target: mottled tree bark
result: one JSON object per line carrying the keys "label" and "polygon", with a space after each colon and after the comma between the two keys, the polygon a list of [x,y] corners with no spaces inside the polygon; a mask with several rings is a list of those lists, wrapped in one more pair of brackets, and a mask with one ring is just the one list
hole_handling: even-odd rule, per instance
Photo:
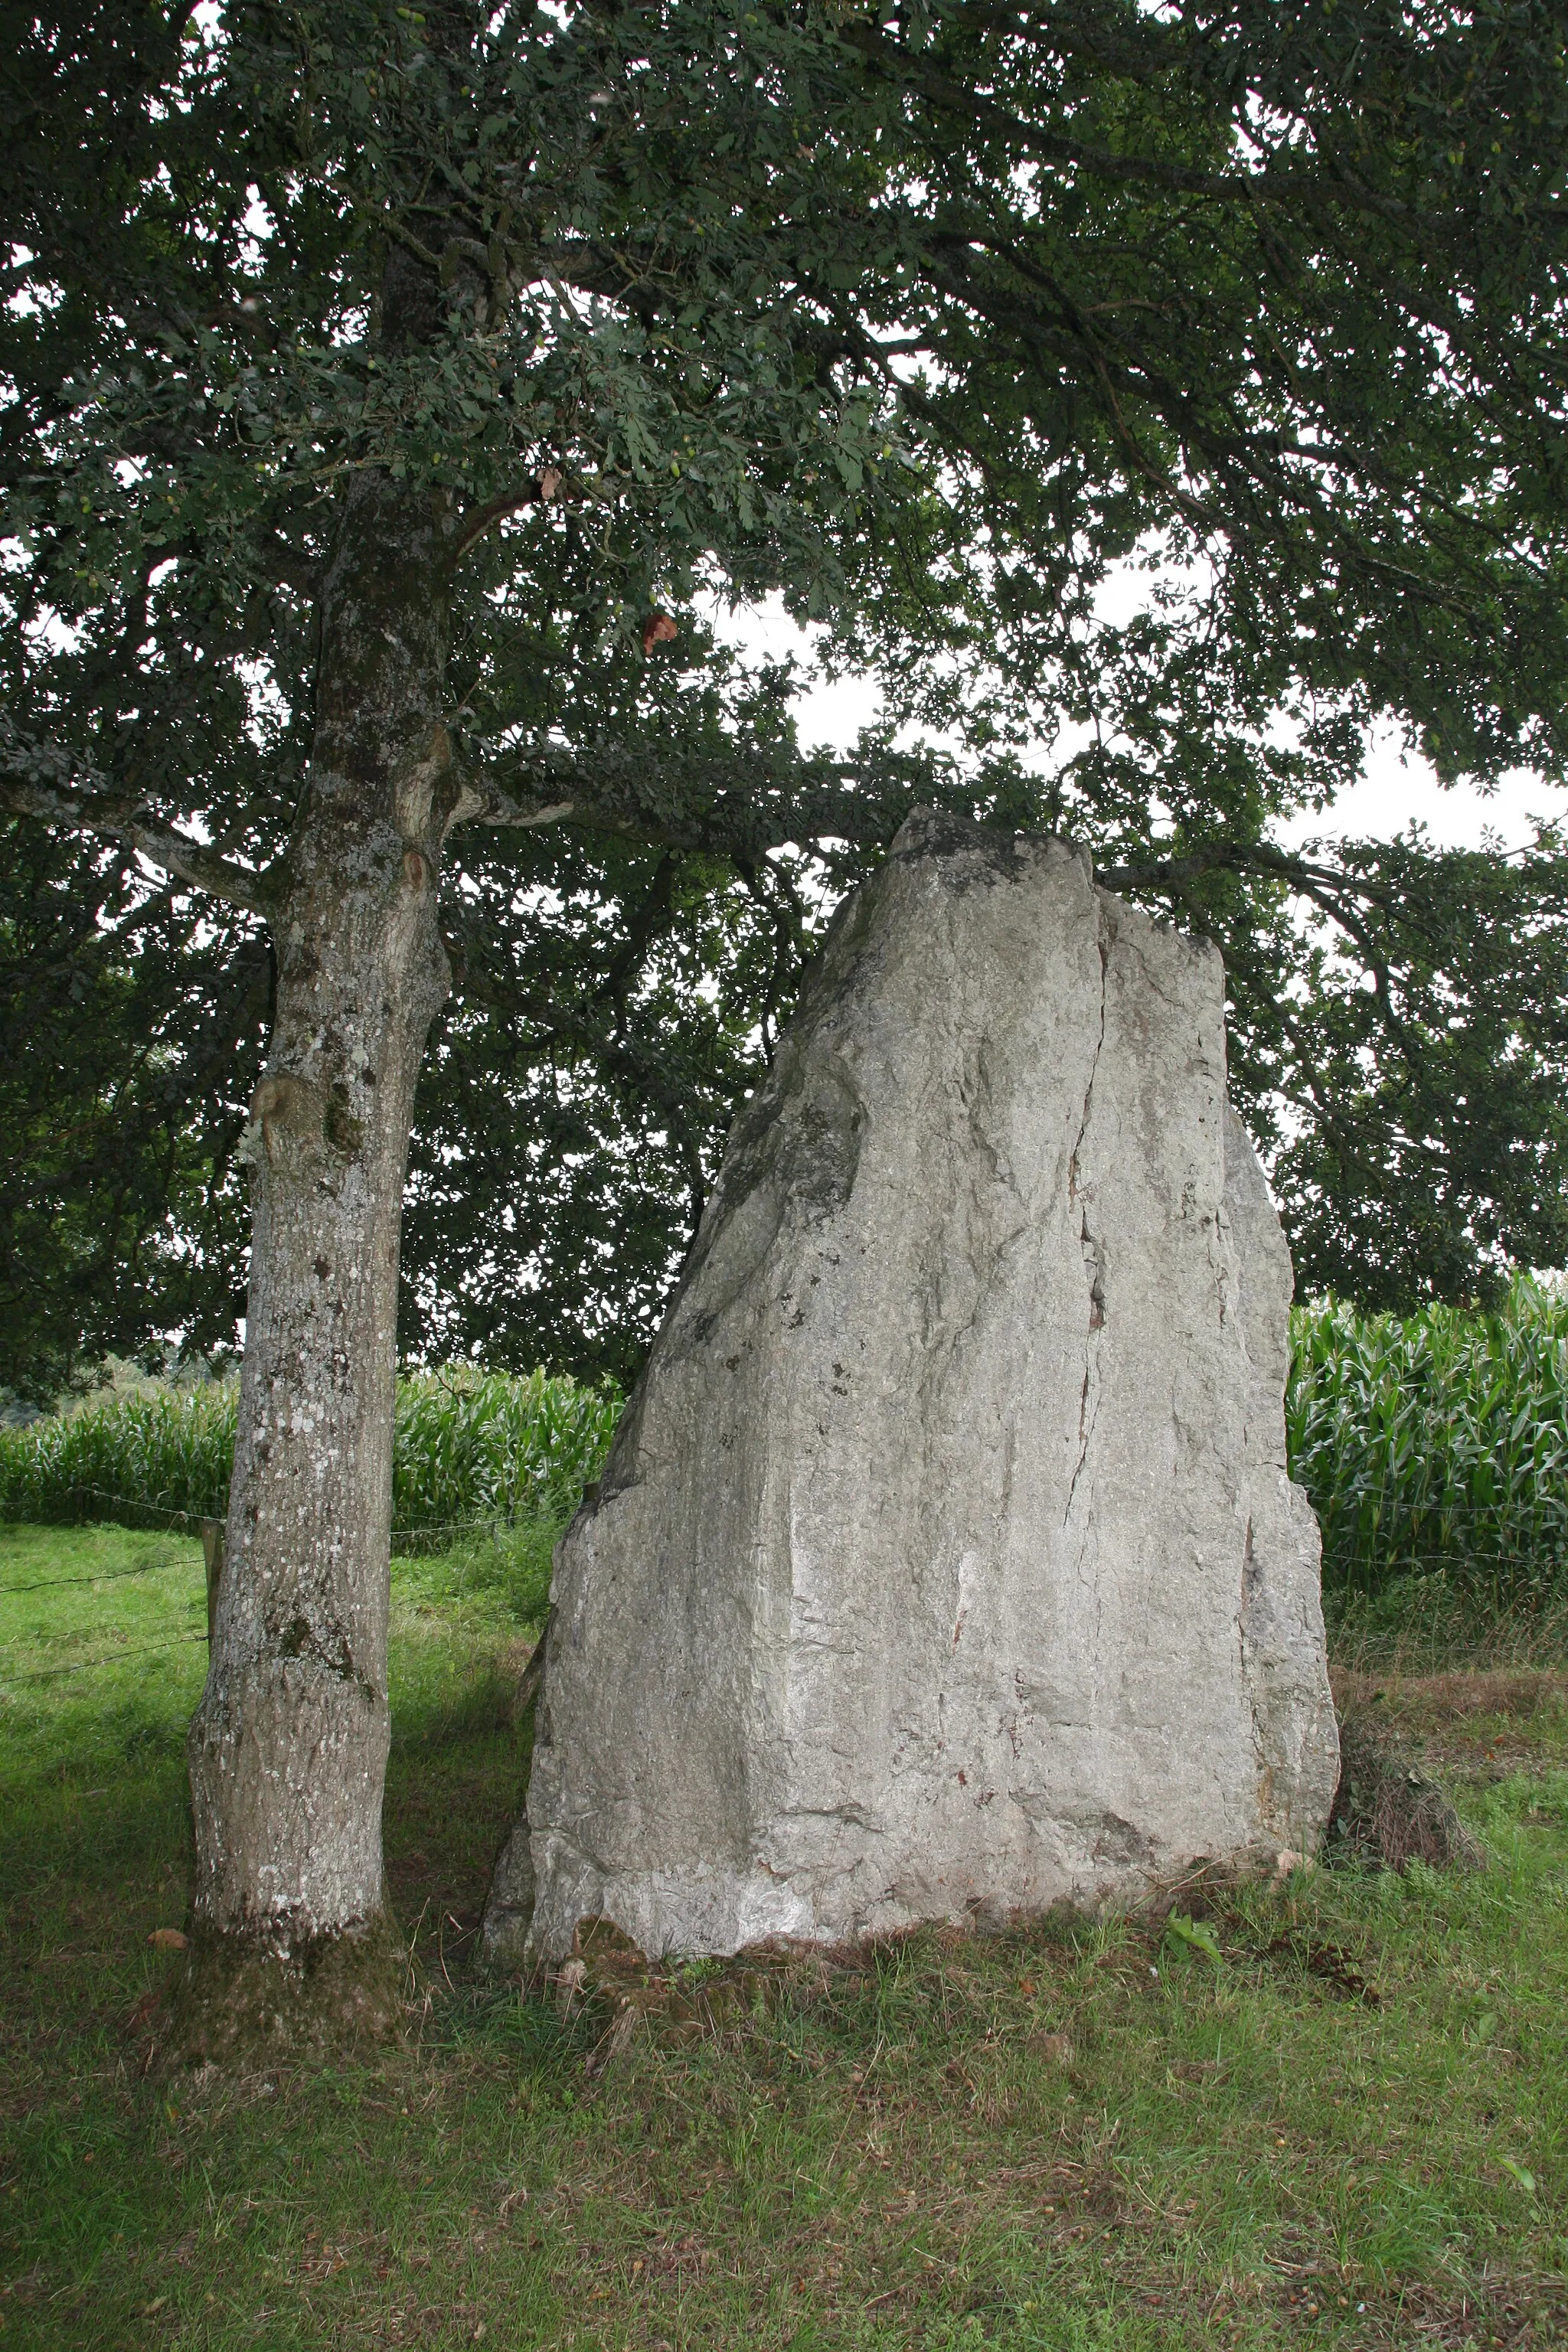
{"label": "mottled tree bark", "polygon": [[448,987],[437,910],[441,840],[460,794],[444,721],[447,501],[367,471],[347,495],[337,551],[324,585],[313,766],[274,922],[279,973],[275,1036],[245,1139],[253,1194],[253,1251],[234,1477],[209,1676],[189,1740],[197,1861],[191,1958],[181,2008],[185,2049],[215,2055],[260,2041],[306,2042],[395,2023],[400,1947],[386,1909],[380,1831],[389,1727],[387,1681],[388,1565],[400,1220],[416,1082],[430,1023]]}

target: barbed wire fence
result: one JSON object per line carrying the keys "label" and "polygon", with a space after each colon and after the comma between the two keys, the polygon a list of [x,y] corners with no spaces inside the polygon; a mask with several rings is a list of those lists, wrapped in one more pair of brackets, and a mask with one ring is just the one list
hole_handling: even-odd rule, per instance
{"label": "barbed wire fence", "polygon": [[[77,1524],[102,1522],[201,1538],[207,1577],[208,1629],[120,1649],[60,1666],[32,1669],[0,1678],[0,1690],[92,1671],[135,1657],[211,1639],[212,1620],[223,1564],[224,1522],[217,1517],[128,1496],[92,1485],[79,1485],[70,1491],[82,1508]],[[1446,1583],[1450,1570],[1460,1570],[1460,1581],[1491,1580],[1500,1592],[1513,1586],[1529,1565],[1512,1552],[1494,1556],[1458,1550],[1410,1553],[1400,1550],[1397,1561],[1384,1564],[1385,1595],[1407,1577],[1436,1573]],[[391,1528],[393,1557],[405,1559],[453,1549],[459,1538],[487,1536],[493,1540],[517,1525],[516,1505],[476,1517]],[[153,1557],[129,1568],[47,1579],[5,1590],[4,1598],[120,1581],[162,1572],[169,1563]],[[1369,1597],[1357,1591],[1357,1570],[1365,1570],[1365,1559],[1354,1555],[1342,1561],[1325,1559],[1324,1601],[1340,1616],[1364,1607]],[[1530,1598],[1510,1592],[1515,1608]],[[108,1511],[89,1509],[93,1504],[110,1507]]]}
{"label": "barbed wire fence", "polygon": [[[154,1530],[202,1538],[207,1583],[208,1624],[205,1630],[129,1646],[60,1666],[26,1670],[16,1675],[0,1675],[0,1689],[89,1672],[142,1655],[211,1639],[213,1615],[223,1563],[223,1521],[216,1517],[126,1496],[89,1485],[72,1488],[75,1498],[115,1506],[110,1523],[136,1528],[131,1514],[159,1523]],[[393,1556],[406,1558],[454,1549],[450,1538],[487,1533],[491,1538],[517,1525],[514,1508],[461,1520],[392,1528]],[[5,1590],[4,1598],[117,1581],[163,1572],[169,1562],[153,1557],[129,1568],[47,1579]],[[84,1510],[77,1525],[105,1517]]]}

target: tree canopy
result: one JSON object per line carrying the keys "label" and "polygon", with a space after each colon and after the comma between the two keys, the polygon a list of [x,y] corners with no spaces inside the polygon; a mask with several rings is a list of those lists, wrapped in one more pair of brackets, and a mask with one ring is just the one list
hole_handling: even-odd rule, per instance
{"label": "tree canopy", "polygon": [[[1349,1274],[1363,1296],[1473,1280],[1498,1251],[1560,1255],[1561,856],[1435,860],[1421,845],[1286,852],[1273,827],[1353,774],[1366,720],[1390,713],[1451,776],[1563,767],[1565,739],[1564,225],[1568,72],[1558,6],[1404,0],[1058,0],[1035,10],[972,0],[469,3],[237,0],[110,15],[60,0],[28,16],[0,80],[6,300],[0,321],[0,477],[6,500],[0,793],[19,833],[5,908],[11,1029],[26,1033],[32,967],[55,962],[20,1087],[41,1104],[83,1098],[84,1161],[23,1123],[22,1160],[49,1162],[42,1274],[68,1311],[123,1234],[177,1297],[199,1202],[232,1265],[229,1168],[246,1170],[251,1236],[235,1461],[205,1688],[188,1738],[196,1868],[177,2045],[205,2060],[397,2027],[404,1979],[383,1866],[393,1407],[405,1182],[414,1173],[405,1328],[439,1346],[624,1361],[648,1319],[729,1108],[786,1006],[823,903],[879,856],[917,801],[1084,838],[1106,881],[1221,941],[1232,976],[1232,1085],[1288,1180],[1307,1273]],[[799,745],[784,675],[725,656],[725,604],[773,593],[884,684],[887,717],[845,758]],[[1148,593],[1121,622],[1100,592],[1131,565]],[[142,1035],[121,1123],[109,1072]]]}
{"label": "tree canopy", "polygon": [[[787,1006],[821,911],[921,796],[1086,837],[1119,886],[1221,940],[1232,980],[1234,1083],[1271,1161],[1303,1277],[1374,1300],[1473,1289],[1498,1258],[1563,1255],[1562,898],[1555,841],[1520,860],[1341,844],[1293,859],[1269,845],[1278,815],[1322,804],[1356,771],[1364,721],[1391,711],[1450,776],[1562,771],[1563,621],[1563,27],[1554,7],[1139,7],[1075,0],[1048,9],[653,6],[40,11],[0,93],[9,260],[0,446],[10,537],[4,618],[8,1085],[4,1378],[40,1383],[79,1351],[177,1327],[204,1342],[232,1329],[245,1274],[239,1134],[268,1030],[269,897],[289,856],[310,754],[321,590],[345,483],[374,471],[429,491],[458,521],[449,711],[471,813],[443,907],[458,987],[422,1082],[405,1238],[405,1344],[629,1370],[701,1195],[728,1117]],[[714,642],[725,596],[774,590],[883,686],[889,721],[851,757],[802,752],[782,671],[745,671]],[[380,331],[387,273],[407,265],[430,311],[419,332]],[[1108,622],[1095,593],[1127,562],[1150,563],[1142,610]]]}

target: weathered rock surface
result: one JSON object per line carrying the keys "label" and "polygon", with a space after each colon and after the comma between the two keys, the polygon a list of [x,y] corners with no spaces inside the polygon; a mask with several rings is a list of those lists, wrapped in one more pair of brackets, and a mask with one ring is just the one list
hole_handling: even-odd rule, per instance
{"label": "weathered rock surface", "polygon": [[1286,1473],[1282,1411],[1291,1266],[1256,1159],[1226,1098],[1221,959],[1093,887],[1086,856],[1057,841],[996,836],[928,813],[906,824],[885,867],[845,906],[767,1080],[740,1117],[688,1268],[597,1490],[563,1541],[528,1811],[498,1868],[486,1929],[492,1955],[564,1953],[581,1918],[608,1916],[649,1954],[729,1952],[772,1935],[837,1940],[916,1922],[1131,1899],[1202,1860],[1260,1868],[1316,1845],[1335,1792],[1337,1741],[1324,1662],[1316,1522]]}

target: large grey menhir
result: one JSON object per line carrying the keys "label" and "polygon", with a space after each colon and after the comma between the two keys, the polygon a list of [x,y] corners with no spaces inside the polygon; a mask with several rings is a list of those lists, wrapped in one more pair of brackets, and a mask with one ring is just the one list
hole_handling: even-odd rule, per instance
{"label": "large grey menhir", "polygon": [[924,1920],[1027,1916],[1054,1903],[1129,1902],[1200,1864],[1263,1869],[1315,1846],[1333,1799],[1338,1746],[1325,1664],[1315,1520],[1287,1473],[1282,1408],[1292,1270],[1257,1159],[1226,1097],[1223,970],[1218,953],[1095,888],[1087,854],[1055,840],[1003,837],[924,812],[905,825],[884,868],[844,906],[770,1074],[740,1118],[682,1281],[595,1495],[563,1541],[528,1809],[498,1867],[486,1928],[494,1957],[567,1952],[581,1917],[607,1915],[651,1954],[728,1952],[773,1935],[835,1941]]}

